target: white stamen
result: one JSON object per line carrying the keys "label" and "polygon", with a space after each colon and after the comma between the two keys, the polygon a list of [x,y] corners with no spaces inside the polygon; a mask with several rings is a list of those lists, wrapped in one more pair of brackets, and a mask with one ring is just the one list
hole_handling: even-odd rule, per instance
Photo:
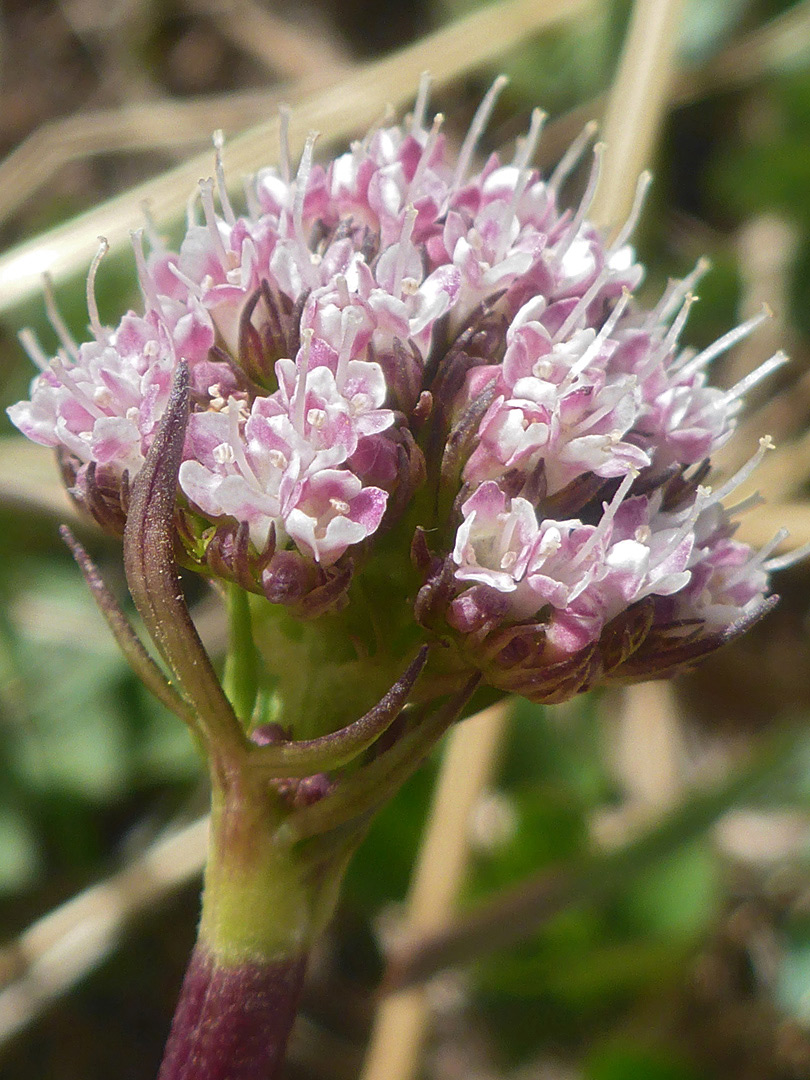
{"label": "white stamen", "polygon": [[188,230],[199,225],[199,218],[197,212],[197,206],[199,198],[199,188],[195,186],[188,199],[186,205],[186,217]]}
{"label": "white stamen", "polygon": [[337,514],[345,516],[350,512],[351,508],[348,502],[333,497],[328,500],[331,507]]}
{"label": "white stamen", "polygon": [[596,121],[590,121],[571,144],[553,172],[547,184],[549,191],[555,196],[558,192],[560,187],[577,165],[582,157],[588,145],[592,140],[598,129]]}
{"label": "white stamen", "polygon": [[763,322],[772,317],[772,311],[765,305],[762,311],[725,334],[693,358],[686,365],[676,365],[675,370],[679,370],[683,376],[688,377],[706,366],[740,341],[747,337]]}
{"label": "white stamen", "polygon": [[224,135],[222,129],[217,129],[213,135],[213,143],[215,150],[215,172],[222,213],[225,220],[231,227],[236,223],[236,217],[229,196],[226,185],[223,161]]}
{"label": "white stamen", "polygon": [[594,199],[601,172],[602,162],[605,147],[603,143],[597,143],[593,151],[593,163],[585,191],[578,208],[555,253],[558,259],[562,259],[576,238]]}
{"label": "white stamen", "polygon": [[535,153],[540,136],[548,114],[540,109],[536,108],[532,111],[529,129],[526,136],[517,140],[516,152],[512,163],[519,171],[527,168]]}
{"label": "white stamen", "polygon": [[347,371],[353,348],[355,339],[362,323],[362,318],[358,312],[350,307],[343,310],[341,314],[342,332],[341,343],[336,372],[336,386],[341,393],[346,382]]}
{"label": "white stamen", "polygon": [[603,515],[591,535],[572,559],[572,563],[576,565],[585,560],[605,535],[615,515],[633,483],[638,475],[636,470],[632,470],[626,474],[609,504],[603,503]]}
{"label": "white stamen", "polygon": [[613,310],[594,339],[577,362],[572,367],[565,381],[570,382],[585,370],[590,362],[594,359],[605,342],[613,331],[633,295],[625,288],[622,295],[617,302]]}
{"label": "white stamen", "polygon": [[351,300],[346,277],[342,274],[337,274],[335,280],[340,306],[345,307],[350,306]]}
{"label": "white stamen", "polygon": [[712,502],[720,502],[749,478],[769,451],[775,448],[771,435],[766,435],[759,439],[759,448],[753,456],[716,491],[712,492]]}
{"label": "white stamen", "polygon": [[301,335],[301,347],[297,363],[293,422],[296,429],[301,435],[305,435],[306,385],[307,380],[311,345],[314,334],[313,328],[306,328]]}
{"label": "white stamen", "polygon": [[423,71],[420,77],[418,91],[410,123],[411,132],[418,137],[420,135],[424,133],[424,126],[427,107],[432,79],[429,71]]}
{"label": "white stamen", "polygon": [[51,275],[46,272],[43,276],[45,303],[48,320],[56,333],[62,345],[70,357],[75,361],[79,361],[79,351],[76,343],[61,315],[56,304]]}
{"label": "white stamen", "polygon": [[409,205],[405,212],[397,253],[392,291],[393,296],[400,300],[402,293],[402,281],[407,263],[407,257],[409,253],[411,237],[418,214],[413,205]]}
{"label": "white stamen", "polygon": [[50,369],[63,385],[67,389],[71,392],[77,401],[95,418],[101,418],[107,415],[78,384],[68,371],[60,358],[54,358],[50,363]]}
{"label": "white stamen", "polygon": [[258,199],[256,187],[256,178],[253,176],[244,176],[242,180],[243,191],[249,216],[255,221],[261,217],[262,213],[261,206]]}
{"label": "white stamen", "polygon": [[682,279],[670,279],[666,288],[659,302],[651,312],[644,325],[646,329],[650,329],[659,323],[666,320],[673,314],[683,297],[690,293],[709,269],[711,265],[708,259],[701,257],[691,272]]}
{"label": "white stamen", "polygon": [[233,397],[229,400],[227,409],[230,445],[234,455],[234,460],[238,466],[245,480],[255,488],[259,490],[260,484],[246,457],[239,429],[240,409],[239,402]]}
{"label": "white stamen", "polygon": [[758,383],[786,364],[790,358],[780,349],[770,358],[760,365],[741,380],[724,395],[724,399],[727,404],[732,402],[743,396]]}
{"label": "white stamen", "polygon": [[463,182],[479,141],[489,120],[497,98],[509,80],[505,76],[501,75],[497,77],[477,109],[461,147],[451,186],[457,189]]}
{"label": "white stamen", "polygon": [[309,248],[303,225],[303,210],[307,187],[311,170],[314,145],[319,136],[318,132],[311,131],[307,137],[300,161],[295,181],[295,195],[293,205],[293,221],[296,238],[309,257]]}
{"label": "white stamen", "polygon": [[656,364],[669,354],[674,347],[687,320],[692,306],[699,299],[692,293],[687,293],[681,308],[658,348],[651,354],[651,364]]}
{"label": "white stamen", "polygon": [[495,261],[500,261],[506,255],[511,239],[511,230],[512,224],[516,217],[517,207],[531,177],[531,171],[526,169],[519,175],[501,220],[500,235],[496,252]]}
{"label": "white stamen", "polygon": [[147,268],[143,243],[143,229],[131,231],[130,235],[136,264],[138,278],[140,287],[148,308],[152,310],[159,315],[162,314],[162,306],[153,280]]}
{"label": "white stamen", "polygon": [[186,286],[191,294],[201,300],[203,295],[204,290],[201,283],[196,282],[183,272],[179,268],[175,263],[169,262],[167,265],[169,272],[173,274],[180,282]]}
{"label": "white stamen", "polygon": [[514,566],[517,561],[518,556],[515,551],[509,550],[502,557],[500,561],[500,570],[509,571]]}
{"label": "white stamen", "polygon": [[251,237],[246,237],[243,241],[242,245],[240,269],[240,286],[243,290],[247,290],[250,285],[253,272],[253,267],[256,265],[258,257],[254,241]]}
{"label": "white stamen", "polygon": [[610,274],[609,267],[604,267],[588,290],[578,301],[553,338],[553,343],[557,344],[578,328],[578,324],[583,320],[588,308],[601,290]]}
{"label": "white stamen", "polygon": [[765,500],[758,491],[753,493],[739,502],[726,508],[727,515],[731,518],[737,517],[751,509],[764,504]]}
{"label": "white stamen", "polygon": [[287,104],[282,103],[278,106],[280,133],[279,174],[284,183],[289,186],[292,177],[289,132],[291,109]]}
{"label": "white stamen", "polygon": [[405,200],[409,201],[413,193],[419,192],[418,190],[439,136],[439,132],[444,120],[443,114],[438,113],[435,117],[430,131],[428,135],[415,171],[406,193]]}
{"label": "white stamen", "polygon": [[232,267],[232,262],[225,248],[218,222],[213,198],[214,180],[210,178],[200,181],[199,185],[201,202],[207,226],[213,242],[214,249],[224,272],[227,274]]}
{"label": "white stamen", "polygon": [[320,408],[313,407],[307,411],[306,418],[308,424],[314,429],[319,430],[325,426],[327,418],[327,412]]}
{"label": "white stamen", "polygon": [[784,554],[767,560],[763,565],[764,569],[769,572],[778,571],[789,567],[805,559],[810,553],[810,543],[806,543],[790,552]]}
{"label": "white stamen", "polygon": [[100,344],[107,344],[109,336],[101,323],[95,295],[95,279],[101,261],[109,249],[109,245],[105,237],[99,237],[99,247],[91,263],[87,277],[86,292],[87,307],[90,320],[90,326],[94,336]]}
{"label": "white stamen", "polygon": [[641,213],[648,189],[652,181],[652,173],[645,169],[640,175],[636,187],[633,203],[628,218],[607,251],[608,258],[622,248],[634,231]]}
{"label": "white stamen", "polygon": [[50,359],[44,351],[33,331],[29,328],[23,328],[18,334],[19,341],[33,363],[43,372],[49,369],[50,365]]}
{"label": "white stamen", "polygon": [[268,458],[271,464],[278,470],[283,471],[289,464],[287,457],[279,449],[271,449],[268,454]]}

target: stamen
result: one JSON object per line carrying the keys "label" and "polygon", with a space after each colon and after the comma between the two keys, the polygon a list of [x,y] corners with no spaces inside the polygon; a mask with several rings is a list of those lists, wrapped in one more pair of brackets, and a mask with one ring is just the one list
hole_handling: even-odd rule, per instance
{"label": "stamen", "polygon": [[759,439],[759,448],[753,456],[717,490],[712,492],[711,502],[720,502],[749,478],[761,462],[768,451],[775,448],[771,435],[766,435]]}
{"label": "stamen", "polygon": [[196,282],[182,271],[179,268],[175,263],[169,262],[167,265],[169,272],[173,274],[182,284],[186,286],[191,294],[201,300],[203,295],[203,289],[200,283]]}
{"label": "stamen", "polygon": [[420,77],[418,91],[412,115],[410,121],[410,130],[417,137],[424,133],[424,123],[432,80],[430,73],[427,71],[423,71]]}
{"label": "stamen", "polygon": [[409,205],[405,212],[397,253],[392,293],[397,299],[401,298],[402,292],[402,282],[407,261],[412,233],[418,214],[413,205]]}
{"label": "stamen", "polygon": [[61,359],[57,357],[50,361],[50,369],[66,389],[70,390],[76,400],[94,417],[98,419],[107,415],[78,384],[73,377],[67,370]]}
{"label": "stamen", "polygon": [[240,286],[243,290],[247,290],[250,285],[252,277],[253,269],[257,262],[258,256],[255,244],[251,237],[246,237],[243,241],[242,245],[240,269]]}
{"label": "stamen", "polygon": [[240,409],[240,403],[232,396],[228,403],[227,409],[229,433],[229,441],[233,451],[235,460],[244,478],[258,490],[261,486],[246,457],[239,429]]}
{"label": "stamen", "polygon": [[130,234],[136,265],[139,284],[148,308],[160,315],[162,311],[162,305],[153,280],[147,268],[143,244],[143,229],[133,230]]}
{"label": "stamen", "polygon": [[438,113],[435,117],[430,131],[427,138],[413,177],[406,193],[406,200],[410,200],[411,194],[417,192],[427,167],[429,159],[437,142],[439,132],[444,120],[443,114]]}
{"label": "stamen", "polygon": [[466,175],[476,148],[489,120],[496,101],[499,95],[508,82],[507,77],[502,75],[497,77],[477,109],[462,145],[451,185],[453,189],[460,187]]}
{"label": "stamen", "polygon": [[311,170],[314,145],[319,136],[318,132],[311,131],[308,135],[300,161],[295,181],[295,195],[293,205],[293,222],[296,237],[309,257],[309,249],[303,226],[303,210],[308,182]]}
{"label": "stamen", "polygon": [[701,257],[691,272],[682,279],[670,279],[666,288],[658,304],[651,312],[644,325],[648,329],[668,319],[673,313],[683,297],[692,291],[695,286],[710,268],[711,264],[708,259]]}
{"label": "stamen", "polygon": [[44,351],[35,334],[30,328],[24,328],[18,332],[18,338],[22,346],[35,366],[44,372],[50,369],[50,359]]}
{"label": "stamen", "polygon": [[679,312],[661,343],[660,347],[655,350],[651,358],[651,363],[656,364],[664,358],[673,349],[688,318],[692,305],[699,299],[691,292],[686,294],[684,301]]}
{"label": "stamen", "polygon": [[790,359],[784,351],[779,350],[770,358],[742,379],[723,396],[726,404],[733,402],[743,396],[758,383],[786,364]]}
{"label": "stamen", "polygon": [[289,132],[291,109],[287,104],[282,103],[278,107],[280,130],[280,145],[279,168],[280,175],[285,184],[289,186],[292,177]]}
{"label": "stamen", "polygon": [[224,135],[222,129],[217,129],[213,135],[213,143],[215,150],[215,172],[222,213],[225,220],[231,227],[236,223],[236,217],[229,196],[226,185],[223,161]]}
{"label": "stamen", "polygon": [[313,328],[306,328],[301,335],[301,347],[297,363],[294,410],[293,415],[293,422],[296,429],[302,436],[305,434],[306,390],[311,345],[314,334]]}
{"label": "stamen", "polygon": [[597,355],[600,349],[612,332],[622,315],[632,296],[629,290],[625,288],[610,315],[594,339],[577,362],[570,370],[566,379],[566,383],[572,381],[586,369],[588,365]]}
{"label": "stamen", "polygon": [[805,559],[810,553],[810,542],[809,542],[785,554],[769,559],[763,564],[763,568],[769,573],[787,568]]}
{"label": "stamen", "polygon": [[631,470],[626,474],[609,504],[603,503],[603,515],[591,535],[572,559],[573,565],[577,565],[586,559],[605,535],[615,515],[637,476],[637,470]]}
{"label": "stamen", "polygon": [[552,339],[554,344],[558,344],[579,326],[578,325],[584,318],[588,308],[601,290],[610,275],[609,269],[606,265],[586,292],[577,302],[571,312]]}
{"label": "stamen", "polygon": [[197,205],[199,198],[199,188],[195,187],[189,196],[186,205],[186,215],[187,227],[189,230],[200,224],[197,212]]}
{"label": "stamen", "polygon": [[79,361],[79,351],[76,343],[61,315],[56,304],[51,275],[46,272],[43,276],[45,303],[47,316],[50,323],[69,356],[75,361]]}
{"label": "stamen", "polygon": [[501,220],[501,226],[499,239],[496,251],[496,262],[504,258],[510,243],[510,236],[512,224],[516,217],[518,205],[522,196],[531,177],[531,170],[525,169],[519,176],[511,195]]}
{"label": "stamen", "polygon": [[726,508],[727,515],[731,518],[736,517],[754,508],[765,504],[765,499],[757,491],[735,504]]}
{"label": "stamen", "polygon": [[684,377],[690,376],[727,351],[736,344],[747,337],[763,322],[772,317],[772,312],[766,304],[762,311],[725,334],[693,358],[685,366],[676,365],[673,370],[679,370]]}
{"label": "stamen", "polygon": [[207,226],[213,242],[213,246],[225,274],[232,268],[231,261],[227,252],[220,232],[215,209],[213,195],[214,183],[212,179],[200,180],[199,186],[201,202]]}
{"label": "stamen", "polygon": [[343,330],[340,351],[336,371],[336,383],[338,390],[342,393],[346,380],[348,365],[351,357],[355,339],[362,323],[362,318],[359,313],[352,308],[346,308],[341,315],[341,321]]}
{"label": "stamen", "polygon": [[622,248],[634,231],[641,213],[648,189],[652,181],[652,173],[646,169],[640,175],[636,187],[633,203],[628,217],[624,225],[607,251],[608,258]]}
{"label": "stamen", "polygon": [[536,107],[532,112],[529,129],[525,137],[518,139],[513,165],[519,170],[527,168],[535,153],[540,136],[548,114]]}
{"label": "stamen", "polygon": [[555,253],[558,259],[562,259],[578,235],[581,226],[593,202],[601,173],[602,161],[604,153],[604,143],[597,143],[593,151],[593,163],[585,191],[578,208]]}
{"label": "stamen", "polygon": [[99,247],[91,263],[88,274],[86,288],[86,298],[91,330],[97,341],[101,344],[107,344],[109,337],[107,332],[101,323],[95,295],[95,279],[101,261],[110,248],[106,238],[99,237]]}
{"label": "stamen", "polygon": [[336,286],[338,294],[339,301],[342,307],[346,307],[351,304],[351,300],[346,277],[342,274],[338,274],[335,279]]}
{"label": "stamen", "polygon": [[594,137],[598,129],[596,121],[589,121],[569,147],[556,167],[547,183],[547,187],[552,194],[556,196],[561,186],[580,161],[588,145]]}
{"label": "stamen", "polygon": [[244,196],[249,216],[254,220],[258,220],[262,214],[262,210],[257,196],[255,176],[245,176],[242,181]]}

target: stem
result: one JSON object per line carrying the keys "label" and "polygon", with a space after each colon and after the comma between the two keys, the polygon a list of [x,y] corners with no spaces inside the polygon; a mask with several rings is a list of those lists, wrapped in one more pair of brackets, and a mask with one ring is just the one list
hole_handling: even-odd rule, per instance
{"label": "stem", "polygon": [[300,997],[306,960],[300,957],[261,963],[244,962],[235,966],[222,965],[199,945],[192,954],[158,1080],[275,1080],[283,1064],[286,1045]]}
{"label": "stem", "polygon": [[275,1080],[282,1066],[286,1045],[299,1002],[308,953],[313,939],[331,912],[343,863],[324,855],[318,863],[273,841],[282,808],[264,786],[239,771],[222,786],[215,779],[209,845],[199,937],[186,975],[158,1080]]}
{"label": "stem", "polygon": [[258,694],[260,662],[253,636],[249,596],[246,591],[233,584],[228,587],[229,645],[223,682],[226,695],[230,700],[236,715],[246,729],[250,726]]}

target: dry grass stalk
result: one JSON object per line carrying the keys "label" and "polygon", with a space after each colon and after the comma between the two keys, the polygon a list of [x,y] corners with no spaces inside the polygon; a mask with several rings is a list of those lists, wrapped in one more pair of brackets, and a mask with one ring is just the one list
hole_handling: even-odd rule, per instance
{"label": "dry grass stalk", "polygon": [[[508,703],[502,703],[486,710],[455,728],[449,737],[414,873],[405,915],[397,936],[401,944],[409,944],[448,925],[454,913],[458,894],[466,876],[470,850],[470,820],[472,812],[490,782],[508,714]],[[416,1074],[430,1018],[430,999],[422,987],[390,995],[383,1001],[378,1011],[361,1080],[408,1080]]]}
{"label": "dry grass stalk", "polygon": [[0,951],[0,1045],[28,1025],[54,1000],[63,994],[102,962],[116,946],[129,920],[151,909],[165,897],[201,872],[207,847],[208,822],[206,816],[165,836],[111,877],[89,888],[35,922],[14,941]]}
{"label": "dry grass stalk", "polygon": [[607,228],[617,228],[630,212],[636,178],[649,163],[665,110],[672,80],[675,49],[683,4],[682,0],[644,0],[635,4],[630,26],[614,84],[609,96],[602,134],[607,150],[595,199],[589,215],[597,224]]}

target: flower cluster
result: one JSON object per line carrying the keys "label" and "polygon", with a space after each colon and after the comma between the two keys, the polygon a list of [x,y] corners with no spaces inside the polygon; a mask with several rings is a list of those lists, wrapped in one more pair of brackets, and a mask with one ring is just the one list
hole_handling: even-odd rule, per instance
{"label": "flower cluster", "polygon": [[631,217],[611,244],[586,219],[599,173],[599,148],[579,207],[560,209],[558,191],[588,147],[588,129],[546,180],[530,164],[544,119],[538,111],[509,165],[493,154],[479,172],[471,172],[476,147],[503,81],[498,80],[484,100],[455,160],[447,150],[440,116],[426,123],[427,80],[406,125],[379,128],[324,168],[314,162],[312,135],[293,175],[283,116],[280,165],[258,173],[246,186],[247,212],[238,217],[227,194],[218,143],[216,177],[201,184],[179,252],[166,251],[154,236],[149,255],[136,235],[135,252],[146,313],[128,313],[114,330],[101,326],[93,297],[94,264],[87,287],[93,340],[77,347],[49,304],[63,346],[50,361],[30,335],[24,341],[41,370],[29,400],[11,407],[11,419],[29,438],[60,450],[75,495],[108,529],[123,529],[129,485],[145,460],[182,361],[189,369],[193,401],[179,474],[178,532],[190,563],[311,616],[343,604],[377,537],[402,531],[399,552],[411,551],[421,576],[409,596],[419,623],[453,641],[465,665],[483,670],[494,685],[551,701],[606,676],[631,678],[672,669],[714,647],[764,610],[770,552],[755,554],[733,538],[733,516],[720,501],[750,472],[767,446],[719,492],[703,487],[709,457],[730,437],[746,390],[785,361],[780,352],[730,391],[707,385],[709,363],[758,325],[759,315],[698,354],[678,345],[703,265],[669,287],[654,310],[644,310],[632,295],[643,275],[628,244],[649,178],[642,177]]}

